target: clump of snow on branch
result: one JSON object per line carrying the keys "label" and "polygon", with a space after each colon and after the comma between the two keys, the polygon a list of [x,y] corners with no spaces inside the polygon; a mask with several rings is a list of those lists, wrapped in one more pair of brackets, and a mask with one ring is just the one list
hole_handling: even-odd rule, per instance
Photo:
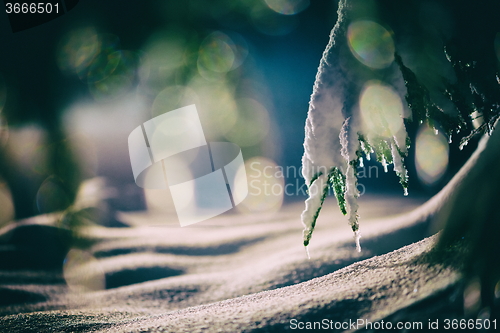
{"label": "clump of snow on branch", "polygon": [[347,20],[345,7],[346,1],[341,1],[339,5],[338,20],[330,35],[330,39],[321,59],[311,96],[305,130],[304,154],[302,159],[303,173],[308,189],[309,197],[305,203],[306,207],[301,216],[304,227],[304,245],[308,246],[319,214],[330,187],[332,187],[341,211],[344,215],[348,215],[348,221],[353,231],[357,250],[361,252],[358,212],[357,166],[362,163],[362,152],[369,161],[371,153],[375,153],[378,161],[382,163],[386,169],[387,164],[394,163],[394,169],[407,194],[407,172],[404,165],[404,158],[407,153],[407,136],[402,117],[403,107],[398,96],[399,106],[396,101],[390,106],[389,114],[381,110],[386,106],[377,104],[382,97],[377,97],[367,104],[362,101],[365,94],[378,96],[378,92],[384,93],[390,98],[397,94],[387,85],[367,81],[365,89],[361,91],[353,82],[351,75],[339,60],[348,48],[346,33]]}

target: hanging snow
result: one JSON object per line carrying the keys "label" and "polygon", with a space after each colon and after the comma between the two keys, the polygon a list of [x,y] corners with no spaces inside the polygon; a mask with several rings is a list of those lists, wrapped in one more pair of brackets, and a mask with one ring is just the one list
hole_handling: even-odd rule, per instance
{"label": "hanging snow", "polygon": [[[306,206],[301,216],[304,227],[304,246],[309,244],[321,208],[331,185],[342,213],[348,216],[348,221],[354,233],[357,251],[361,251],[358,212],[357,166],[364,167],[362,153],[370,161],[370,153],[374,152],[387,171],[387,165],[394,162],[394,168],[406,193],[407,181],[407,174],[404,164],[404,157],[407,153],[407,135],[403,120],[403,104],[399,95],[391,85],[374,79],[375,74],[370,75],[374,71],[386,70],[394,60],[394,46],[391,35],[380,24],[370,21],[350,21],[345,8],[346,0],[339,2],[338,20],[330,35],[330,39],[321,59],[311,96],[305,130],[304,154],[302,159],[303,173],[308,189],[309,198],[305,202]],[[373,50],[363,43],[369,39],[375,41],[370,45],[380,49]],[[360,77],[360,72],[352,69],[357,66],[362,69],[364,76]],[[385,55],[376,61],[374,55]],[[360,86],[359,79],[365,82]]]}

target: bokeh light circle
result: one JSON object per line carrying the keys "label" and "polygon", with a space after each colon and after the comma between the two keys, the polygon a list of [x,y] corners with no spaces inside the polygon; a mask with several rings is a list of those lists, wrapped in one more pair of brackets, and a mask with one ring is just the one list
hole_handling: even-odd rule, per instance
{"label": "bokeh light circle", "polygon": [[156,97],[153,103],[152,108],[152,118],[162,114],[179,108],[185,106],[193,104],[197,104],[199,100],[198,96],[194,90],[190,88],[185,86],[176,85],[174,86],[169,86],[162,90]]}
{"label": "bokeh light circle", "polygon": [[79,73],[88,67],[96,55],[100,52],[101,44],[99,37],[94,28],[90,27],[71,31],[64,39],[63,37],[62,46],[58,58],[58,63],[61,70]]}
{"label": "bokeh light circle", "polygon": [[159,31],[153,34],[144,47],[140,59],[138,72],[142,88],[149,93],[157,93],[163,89],[166,85],[171,85],[174,81],[177,70],[185,64],[188,47],[187,42],[189,39],[182,30],[171,29],[166,31]]}
{"label": "bokeh light circle", "polygon": [[4,114],[0,113],[0,147],[1,147],[7,144],[9,136],[9,130],[8,123],[6,119],[3,115]]}
{"label": "bokeh light circle", "polygon": [[249,52],[248,49],[248,44],[245,38],[239,34],[235,32],[228,32],[228,36],[231,38],[232,44],[230,44],[235,57],[233,63],[231,70],[233,70],[241,66],[247,57]]}
{"label": "bokeh light circle", "polygon": [[7,223],[14,219],[14,207],[11,194],[8,187],[5,183],[0,183],[0,227],[4,226]]}
{"label": "bokeh light circle", "polygon": [[395,50],[394,42],[391,34],[388,30],[376,22],[366,20],[354,21],[349,25],[347,33],[348,45],[353,55],[362,63],[367,66],[375,69],[379,69],[387,67],[393,62]]}
{"label": "bokeh light circle", "polygon": [[430,186],[439,181],[444,174],[448,165],[448,160],[449,146],[447,138],[440,132],[436,134],[435,130],[425,124],[420,127],[417,137],[415,147],[415,160],[418,177],[422,183]]}
{"label": "bokeh light circle", "polygon": [[198,111],[204,122],[203,123],[205,134],[210,141],[216,141],[220,139],[220,135],[224,134],[231,130],[237,121],[238,113],[234,95],[234,87],[232,87],[224,81],[208,82],[200,76],[195,76],[189,83],[189,87],[195,91],[202,103],[197,104]]}
{"label": "bokeh light circle", "polygon": [[124,95],[132,89],[133,83],[132,78],[128,76],[124,75],[111,75],[105,79],[89,85],[89,89],[94,99],[98,101],[107,100],[119,97]]}
{"label": "bokeh light circle", "polygon": [[7,147],[8,147],[10,153],[10,157],[16,164],[19,169],[33,176],[36,175],[46,175],[49,169],[48,156],[48,147],[46,144],[46,132],[38,126],[32,125],[9,128]]}
{"label": "bokeh light circle", "polygon": [[284,192],[284,179],[281,177],[276,177],[277,164],[270,159],[259,156],[260,157],[254,157],[246,161],[244,166],[246,170],[249,192],[247,196],[237,207],[242,213],[277,212],[281,207],[283,202]]}
{"label": "bokeh light circle", "polygon": [[119,38],[110,34],[101,35],[102,45],[101,52],[96,56],[90,65],[86,73],[86,78],[81,78],[87,81],[91,93],[96,100],[107,100],[121,96],[131,90],[134,83],[139,62],[139,57],[136,53],[129,51],[119,50]]}
{"label": "bokeh light circle", "polygon": [[63,184],[57,177],[53,176],[49,176],[42,184],[39,189],[36,195],[36,203],[38,210],[41,214],[64,210],[71,204],[71,200],[69,195]]}
{"label": "bokeh light circle", "polygon": [[364,130],[371,135],[379,136],[387,138],[391,138],[399,132],[404,126],[402,115],[403,115],[403,105],[400,97],[393,88],[378,81],[373,80],[367,83],[361,95],[359,104]]}
{"label": "bokeh light circle", "polygon": [[88,65],[86,71],[80,71],[79,75],[82,81],[90,83],[99,81],[104,79],[114,72],[120,63],[120,53],[115,52],[118,50],[120,42],[118,37],[112,34],[98,34],[100,48]]}
{"label": "bokeh light circle", "polygon": [[87,79],[89,83],[100,81],[106,78],[114,72],[118,66],[120,62],[121,58],[121,53],[116,51],[109,53],[100,53],[90,65],[87,75]]}
{"label": "bokeh light circle", "polygon": [[105,275],[97,259],[88,252],[78,249],[71,249],[68,253],[64,261],[63,270],[63,276],[69,288],[75,292],[84,292],[102,290],[106,287]]}
{"label": "bokeh light circle", "polygon": [[229,36],[219,31],[216,31],[207,36],[200,46],[198,58],[198,68],[202,68],[200,75],[203,69],[218,73],[225,73],[232,69],[234,61],[235,61],[234,44]]}
{"label": "bokeh light circle", "polygon": [[303,11],[309,6],[310,2],[309,0],[265,0],[268,7],[278,13],[285,15],[293,15]]}
{"label": "bokeh light circle", "polygon": [[253,99],[247,98],[244,98],[236,100],[237,110],[237,117],[234,126],[227,132],[224,135],[226,139],[242,147],[247,147],[255,145],[261,142],[268,134],[270,127],[270,119],[267,109],[261,104]]}

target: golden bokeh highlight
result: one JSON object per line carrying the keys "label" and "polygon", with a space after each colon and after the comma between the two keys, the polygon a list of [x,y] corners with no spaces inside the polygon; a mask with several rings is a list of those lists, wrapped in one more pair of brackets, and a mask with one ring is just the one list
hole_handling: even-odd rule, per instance
{"label": "golden bokeh highlight", "polygon": [[421,182],[427,185],[432,185],[439,181],[444,174],[447,168],[449,160],[449,146],[447,138],[440,132],[437,132],[425,124],[420,127],[417,137],[415,147],[415,159],[417,174]]}
{"label": "golden bokeh highlight", "polygon": [[84,76],[81,76],[82,80],[86,79],[88,83],[97,82],[107,78],[109,76],[117,69],[121,59],[121,54],[117,50],[119,43],[119,39],[115,35],[109,34],[99,35],[100,48],[99,53],[95,55],[95,56],[89,64],[86,72]]}
{"label": "golden bokeh highlight", "polygon": [[177,85],[168,86],[161,91],[156,97],[153,103],[152,108],[152,117],[154,117],[179,108],[182,107],[193,104],[199,104],[199,98],[195,91],[189,87]]}
{"label": "golden bokeh highlight", "polygon": [[123,75],[113,75],[108,77],[104,80],[96,82],[89,86],[90,92],[94,99],[98,101],[103,101],[120,96],[124,96],[132,88],[133,82],[133,78]]}
{"label": "golden bokeh highlight", "polygon": [[208,79],[211,79],[210,74],[213,73],[225,73],[231,70],[235,61],[236,57],[234,50],[235,46],[231,38],[227,35],[219,31],[216,31],[207,36],[200,46],[198,54],[198,62],[197,62],[199,74]]}
{"label": "golden bokeh highlight", "polygon": [[14,219],[14,208],[12,199],[11,194],[8,187],[5,183],[0,183],[0,228],[6,224]]}
{"label": "golden bokeh highlight", "polygon": [[220,136],[226,133],[232,129],[236,123],[238,116],[238,112],[236,102],[234,96],[234,92],[235,88],[222,81],[212,82],[209,85],[206,80],[200,76],[195,76],[190,82],[188,86],[192,89],[203,103],[197,104],[198,111],[203,122],[203,127],[208,140],[218,140]]}
{"label": "golden bokeh highlight", "polygon": [[471,314],[476,313],[480,310],[481,306],[481,285],[479,279],[475,278],[465,288],[463,293],[464,311],[467,316]]}
{"label": "golden bokeh highlight", "polygon": [[38,126],[31,125],[9,129],[9,139],[7,143],[6,149],[8,149],[10,156],[15,162],[18,167],[27,175],[45,175],[48,171],[47,149],[46,142],[46,132]]}
{"label": "golden bokeh highlight", "polygon": [[104,272],[101,268],[98,260],[88,252],[78,249],[71,249],[66,256],[63,266],[63,275],[66,282],[71,291],[76,292],[85,292],[101,290],[105,289],[106,285]]}
{"label": "golden bokeh highlight", "polygon": [[152,35],[152,36],[143,48],[143,52],[140,58],[139,71],[139,77],[141,82],[141,86],[149,92],[158,92],[166,86],[174,84],[177,70],[186,65],[186,56],[188,53],[187,35],[186,37],[182,31],[177,31],[175,29],[167,31],[160,31]]}
{"label": "golden bokeh highlight", "polygon": [[58,60],[59,66],[61,70],[75,74],[87,85],[92,96],[99,101],[117,97],[122,95],[131,90],[136,74],[139,61],[139,56],[133,52],[120,50],[120,41],[118,37],[112,34],[97,34],[94,28],[86,28],[70,32],[63,40]]}
{"label": "golden bokeh highlight", "polygon": [[264,0],[269,8],[280,14],[287,15],[294,15],[301,12],[307,8],[310,4],[310,0]]}
{"label": "golden bokeh highlight", "polygon": [[61,70],[73,72],[77,74],[87,69],[96,55],[100,52],[101,44],[99,37],[95,29],[91,27],[88,27],[72,31],[63,38],[61,49],[58,58],[58,63]]}
{"label": "golden bokeh highlight", "polygon": [[359,104],[363,127],[368,136],[380,136],[386,138],[391,138],[404,128],[403,117],[403,105],[400,97],[392,87],[375,80],[367,83],[362,91]]}
{"label": "golden bokeh highlight", "polygon": [[5,145],[7,143],[9,136],[9,130],[8,123],[4,115],[0,112],[0,147]]}
{"label": "golden bokeh highlight", "polygon": [[237,207],[240,212],[247,213],[266,213],[279,211],[283,203],[284,193],[284,177],[277,177],[275,172],[277,165],[273,160],[262,157],[253,157],[245,162],[244,167],[246,171],[249,191],[247,197]]}
{"label": "golden bokeh highlight", "polygon": [[381,25],[375,22],[366,20],[353,21],[349,26],[347,33],[348,45],[353,55],[362,63],[367,66],[375,69],[379,69],[387,67],[393,62],[395,50],[394,42],[391,33]]}
{"label": "golden bokeh highlight", "polygon": [[86,79],[89,85],[89,89],[93,97],[97,100],[104,100],[123,95],[132,89],[136,74],[139,62],[139,55],[134,52],[119,49],[119,42],[118,37],[108,34],[101,37],[106,48],[102,49],[100,54],[95,58],[89,67]]}
{"label": "golden bokeh highlight", "polygon": [[224,135],[227,140],[236,144],[242,147],[247,147],[256,145],[264,140],[268,133],[270,128],[270,120],[268,112],[266,108],[256,100],[248,98],[236,99],[237,111],[237,118],[233,127],[226,133]]}

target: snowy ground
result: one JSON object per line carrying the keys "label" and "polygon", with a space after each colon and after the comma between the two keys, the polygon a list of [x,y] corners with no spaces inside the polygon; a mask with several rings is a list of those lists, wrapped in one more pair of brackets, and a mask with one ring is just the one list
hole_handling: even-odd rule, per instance
{"label": "snowy ground", "polygon": [[[311,259],[307,259],[302,243],[302,227],[300,223],[301,203],[288,205],[275,215],[225,215],[182,229],[175,223],[168,223],[163,216],[144,213],[131,213],[120,216],[124,222],[136,225],[131,228],[106,228],[94,226],[84,230],[87,239],[92,240],[87,251],[73,249],[66,259],[64,277],[57,265],[36,268],[34,264],[16,267],[12,258],[29,253],[33,247],[19,245],[14,239],[33,232],[34,224],[28,224],[16,234],[3,228],[3,244],[0,248],[0,328],[10,332],[86,332],[91,331],[114,332],[191,332],[286,331],[292,329],[290,320],[295,319],[299,322],[330,320],[334,323],[360,319],[373,321],[390,318],[397,320],[404,311],[443,293],[458,280],[458,274],[448,266],[433,264],[428,253],[436,237],[428,238],[428,225],[395,215],[407,213],[424,201],[401,196],[395,197],[361,197],[362,253],[356,253],[351,230],[333,200],[327,200],[309,247]],[[61,236],[45,231],[44,227],[34,233],[47,239]],[[83,285],[97,290],[92,291],[81,289]],[[149,226],[138,226],[145,220]],[[49,248],[38,249],[38,255]]]}

